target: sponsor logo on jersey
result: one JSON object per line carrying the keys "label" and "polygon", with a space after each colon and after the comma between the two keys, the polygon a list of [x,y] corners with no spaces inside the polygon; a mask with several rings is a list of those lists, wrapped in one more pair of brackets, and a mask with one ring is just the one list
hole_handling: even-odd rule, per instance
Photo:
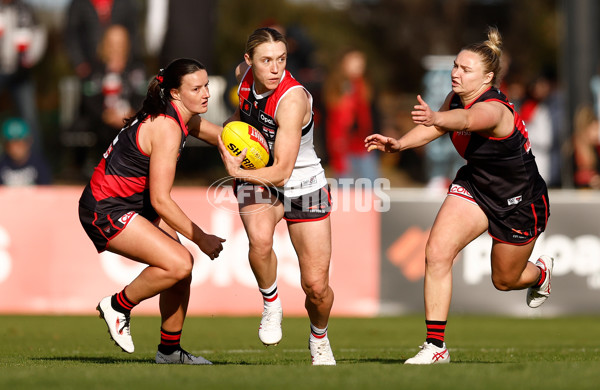
{"label": "sponsor logo on jersey", "polygon": [[461,186],[457,184],[452,184],[449,191],[450,194],[453,194],[465,196],[471,198],[472,198],[472,196],[469,191],[462,186]]}
{"label": "sponsor logo on jersey", "polygon": [[118,220],[121,224],[126,225],[136,212],[130,211],[119,218],[119,220]]}
{"label": "sponsor logo on jersey", "polygon": [[276,126],[274,118],[268,115],[263,111],[260,111],[259,114],[258,118],[261,124],[262,124],[269,127],[274,127]]}

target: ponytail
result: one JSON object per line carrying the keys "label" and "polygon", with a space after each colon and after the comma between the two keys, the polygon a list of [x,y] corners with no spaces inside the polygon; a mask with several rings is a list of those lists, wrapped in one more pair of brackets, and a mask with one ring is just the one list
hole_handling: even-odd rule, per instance
{"label": "ponytail", "polygon": [[152,121],[158,116],[166,113],[168,105],[172,99],[171,90],[179,88],[181,85],[182,79],[185,75],[193,73],[199,70],[206,70],[205,66],[196,60],[181,58],[173,61],[165,68],[160,70],[158,74],[149,82],[147,93],[140,110],[133,116],[125,120],[125,127],[129,126],[136,120],[141,121],[150,116]]}

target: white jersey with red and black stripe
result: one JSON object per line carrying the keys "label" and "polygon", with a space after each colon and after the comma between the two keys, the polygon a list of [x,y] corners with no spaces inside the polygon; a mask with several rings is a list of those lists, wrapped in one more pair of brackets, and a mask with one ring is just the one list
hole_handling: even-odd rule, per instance
{"label": "white jersey with red and black stripe", "polygon": [[[270,150],[270,160],[267,166],[273,165],[273,149],[279,125],[276,120],[277,110],[281,101],[290,90],[301,87],[306,93],[310,100],[312,111],[312,96],[286,69],[277,88],[264,94],[259,94],[255,92],[252,68],[250,67],[246,72],[238,88],[240,116],[241,121],[248,123],[260,131],[268,142]],[[291,175],[284,187],[279,189],[287,197],[296,197],[313,191],[327,184],[326,178],[318,156],[315,151],[313,142],[314,124],[314,115],[311,111],[311,119],[302,129],[301,141],[295,165]]]}
{"label": "white jersey with red and black stripe", "polygon": [[[80,205],[87,209],[104,214],[109,214],[115,211],[134,211],[139,212],[154,211],[150,202],[148,182],[150,160],[150,156],[143,152],[138,142],[139,133],[143,128],[142,124],[149,120],[149,116],[142,121],[135,120],[131,125],[122,129],[105,152],[101,161],[95,169],[90,182],[85,188],[80,199]],[[181,141],[179,154],[184,147],[188,132],[187,127],[173,103],[169,103],[165,114],[160,115],[174,120],[179,126],[181,130]]]}
{"label": "white jersey with red and black stripe", "polygon": [[459,96],[454,94],[451,99],[449,109],[468,109],[480,102],[496,101],[502,103],[514,116],[514,128],[510,135],[502,138],[487,137],[479,133],[463,131],[455,132],[449,132],[453,144],[461,156],[467,160],[467,164],[458,171],[457,178],[468,182],[471,194],[478,204],[500,218],[523,204],[532,202],[548,192],[543,178],[539,174],[525,125],[519,115],[503,93],[496,88],[491,87],[468,106],[463,106]]}

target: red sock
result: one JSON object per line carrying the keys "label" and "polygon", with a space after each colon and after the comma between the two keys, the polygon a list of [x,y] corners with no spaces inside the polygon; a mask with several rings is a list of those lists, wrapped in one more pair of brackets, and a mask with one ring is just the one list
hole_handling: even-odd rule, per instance
{"label": "red sock", "polygon": [[165,354],[170,354],[179,349],[180,348],[180,344],[182,331],[174,332],[168,332],[161,328],[160,332],[161,336],[161,341],[158,347],[159,351]]}
{"label": "red sock", "polygon": [[444,344],[444,335],[447,321],[430,321],[426,320],[427,333],[426,342],[433,344],[440,348],[442,348]]}
{"label": "red sock", "polygon": [[138,304],[128,299],[124,288],[122,291],[112,296],[111,301],[111,305],[113,309],[122,313],[127,314]]}
{"label": "red sock", "polygon": [[540,287],[544,282],[546,278],[546,273],[542,268],[538,266],[538,267],[540,270],[540,276],[537,282],[534,286],[535,287]]}

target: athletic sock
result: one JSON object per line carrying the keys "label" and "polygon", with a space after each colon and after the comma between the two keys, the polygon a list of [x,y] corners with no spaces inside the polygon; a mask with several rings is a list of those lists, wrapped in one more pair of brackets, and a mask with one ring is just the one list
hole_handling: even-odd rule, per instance
{"label": "athletic sock", "polygon": [[537,266],[540,270],[540,275],[537,281],[534,285],[533,287],[536,288],[541,286],[545,281],[546,277],[546,273],[541,267]]}
{"label": "athletic sock", "polygon": [[447,322],[448,321],[432,321],[426,320],[426,324],[427,332],[426,342],[434,345],[440,348],[444,347],[444,334]]}
{"label": "athletic sock", "polygon": [[324,329],[318,328],[311,323],[310,326],[311,331],[310,338],[312,340],[323,340],[321,339],[327,338],[327,331],[328,327],[326,326]]}
{"label": "athletic sock", "polygon": [[275,281],[275,283],[270,287],[266,289],[263,289],[259,288],[259,290],[262,294],[264,303],[264,307],[275,306],[279,306],[281,305],[278,294],[277,287],[277,281]]}
{"label": "athletic sock", "polygon": [[168,355],[180,349],[180,344],[182,331],[174,332],[168,332],[161,328],[160,332],[161,336],[161,341],[158,346],[158,350],[162,353]]}
{"label": "athletic sock", "polygon": [[125,292],[125,287],[122,291],[112,296],[111,301],[111,305],[113,309],[124,314],[129,314],[132,309],[138,304],[130,300],[127,296]]}

